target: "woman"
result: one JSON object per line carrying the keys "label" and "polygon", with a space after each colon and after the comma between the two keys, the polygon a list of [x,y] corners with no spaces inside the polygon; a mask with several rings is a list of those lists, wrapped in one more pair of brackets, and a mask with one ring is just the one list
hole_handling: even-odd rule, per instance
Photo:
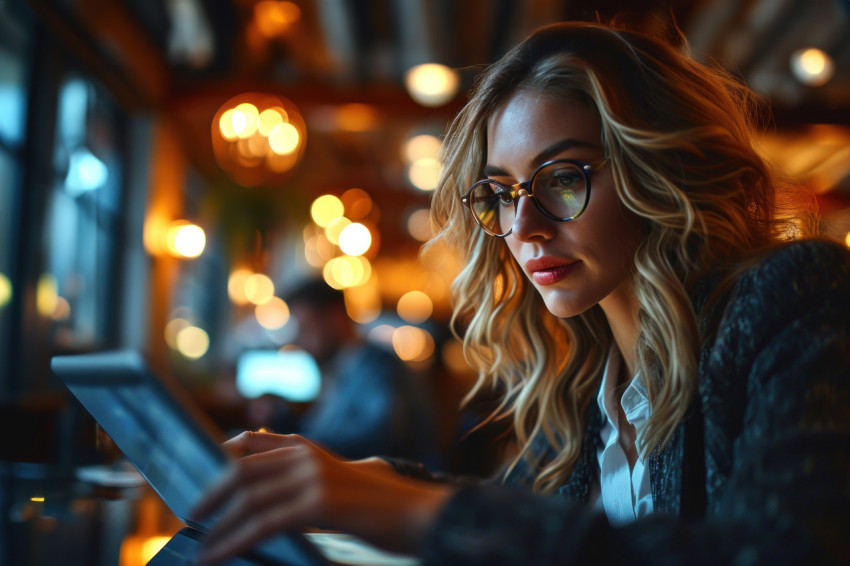
{"label": "woman", "polygon": [[240,459],[233,475],[208,497],[199,515],[231,503],[211,536],[204,559],[219,560],[280,529],[317,525],[352,532],[380,545],[417,554],[433,564],[564,563],[575,561],[765,562],[837,559],[847,555],[850,399],[850,258],[842,246],[817,240],[789,243],[791,237],[812,236],[812,220],[799,208],[783,209],[780,185],[754,147],[750,92],[721,73],[705,68],[663,42],[613,26],[572,23],[543,27],[485,72],[445,138],[443,176],[431,209],[440,235],[466,255],[467,266],[455,282],[456,316],[470,362],[480,370],[479,388],[495,382],[507,387],[501,414],[511,416],[521,451],[502,479],[508,486],[438,483],[417,466],[374,459],[346,463],[299,438],[247,434],[229,443]]}

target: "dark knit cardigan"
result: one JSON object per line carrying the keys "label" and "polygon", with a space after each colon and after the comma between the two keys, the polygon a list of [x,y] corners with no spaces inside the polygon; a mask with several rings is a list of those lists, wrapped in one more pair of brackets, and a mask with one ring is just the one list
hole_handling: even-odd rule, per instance
{"label": "dark knit cardigan", "polygon": [[[591,402],[585,439],[577,466],[555,496],[536,495],[520,486],[530,483],[533,471],[521,465],[499,486],[486,483],[467,483],[449,500],[421,549],[425,564],[443,565],[544,564],[770,564],[850,562],[850,252],[842,246],[818,241],[793,243],[772,254],[739,278],[720,316],[715,336],[700,352],[699,395],[667,447],[650,454],[649,465],[655,513],[621,528],[611,528],[603,514],[590,511],[586,503],[595,477],[602,419],[597,406]],[[710,288],[696,292],[696,305],[705,300]]]}

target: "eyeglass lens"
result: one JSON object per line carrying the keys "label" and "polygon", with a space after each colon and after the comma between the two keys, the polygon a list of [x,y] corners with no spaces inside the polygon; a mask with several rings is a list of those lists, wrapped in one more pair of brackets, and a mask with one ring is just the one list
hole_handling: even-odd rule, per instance
{"label": "eyeglass lens", "polygon": [[[588,193],[586,177],[579,165],[567,162],[554,162],[539,169],[532,179],[531,192],[538,207],[551,217],[561,220],[571,219],[583,210]],[[517,189],[491,181],[484,180],[476,184],[469,195],[471,209],[484,229],[493,234],[504,235],[512,229],[516,214],[516,197]]]}

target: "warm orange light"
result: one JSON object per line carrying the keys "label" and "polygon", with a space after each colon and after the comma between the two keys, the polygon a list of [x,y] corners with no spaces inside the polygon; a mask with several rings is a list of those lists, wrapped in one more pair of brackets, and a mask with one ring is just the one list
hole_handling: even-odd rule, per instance
{"label": "warm orange light", "polygon": [[166,238],[166,246],[170,254],[176,257],[189,258],[194,258],[200,256],[205,248],[206,238],[204,231],[198,226],[183,220],[178,220],[171,223],[167,229]]}
{"label": "warm orange light", "polygon": [[288,321],[290,317],[290,311],[288,306],[285,301],[277,297],[272,297],[270,300],[255,307],[255,315],[258,322],[262,327],[268,330],[275,330],[284,326]]}
{"label": "warm orange light", "polygon": [[411,183],[417,188],[424,191],[433,191],[437,185],[440,172],[440,165],[436,158],[428,157],[422,157],[413,162],[410,166],[408,172],[408,177]]}
{"label": "warm orange light", "polygon": [[281,123],[274,127],[269,133],[268,142],[271,148],[276,154],[283,155],[288,155],[295,151],[298,147],[300,139],[300,135],[297,129],[291,123]]}
{"label": "warm orange light", "polygon": [[368,228],[364,225],[360,223],[351,223],[342,228],[339,234],[338,240],[338,244],[342,252],[351,256],[358,256],[367,252],[371,246],[372,240],[372,236]]}
{"label": "warm orange light", "polygon": [[423,322],[429,318],[433,311],[433,303],[428,295],[420,291],[411,291],[402,295],[397,304],[397,311],[400,317],[404,320],[411,323],[419,323]]}
{"label": "warm orange light", "polygon": [[353,188],[346,191],[341,195],[340,199],[344,206],[344,212],[346,216],[352,220],[359,220],[368,216],[372,210],[373,204],[371,197],[366,191],[358,188]]}
{"label": "warm orange light", "polygon": [[268,137],[273,129],[277,126],[287,121],[288,116],[285,110],[279,107],[274,107],[263,110],[258,117],[258,130],[261,135]]}
{"label": "warm orange light", "polygon": [[397,355],[404,361],[415,362],[423,361],[429,358],[434,352],[434,344],[433,337],[426,331],[414,326],[403,326],[396,329],[393,333],[392,344]]}
{"label": "warm orange light", "polygon": [[362,132],[371,130],[376,127],[378,120],[378,115],[375,109],[371,106],[359,103],[351,103],[340,106],[337,112],[337,121],[339,126],[342,130],[354,132]]}
{"label": "warm orange light", "polygon": [[269,301],[274,295],[275,289],[274,284],[270,278],[264,274],[256,273],[246,278],[244,290],[245,295],[250,302],[256,305],[262,304]]}
{"label": "warm orange light", "polygon": [[791,57],[791,68],[793,73],[798,80],[804,84],[812,86],[821,86],[830,80],[834,74],[835,66],[833,59],[825,52],[816,48],[808,48],[800,50],[794,52]]}
{"label": "warm orange light", "polygon": [[327,226],[330,221],[344,214],[344,207],[341,200],[337,197],[333,195],[323,195],[314,200],[311,206],[310,212],[313,220],[317,225],[323,228]]}
{"label": "warm orange light", "polygon": [[299,162],[304,152],[306,137],[306,125],[297,107],[289,101],[279,96],[259,93],[244,93],[231,99],[220,107],[214,118],[211,134],[213,148],[216,160],[225,172],[238,183],[245,186],[256,186],[278,181]]}
{"label": "warm orange light", "polygon": [[239,268],[230,273],[228,280],[228,295],[232,302],[238,305],[245,305],[250,302],[247,297],[245,292],[247,279],[254,273],[250,270],[245,268]]}
{"label": "warm orange light", "polygon": [[404,156],[406,161],[410,163],[422,158],[437,158],[441,147],[441,142],[437,136],[426,134],[422,134],[411,137],[404,143]]}
{"label": "warm orange light", "polygon": [[325,234],[328,240],[335,245],[339,244],[340,233],[348,226],[351,224],[351,221],[343,216],[339,216],[329,221],[325,228]]}
{"label": "warm orange light", "polygon": [[265,36],[269,38],[285,34],[295,22],[299,20],[301,16],[301,11],[299,7],[292,2],[286,1],[262,0],[254,5],[254,14],[257,27],[260,32]]}
{"label": "warm orange light", "polygon": [[408,92],[415,101],[422,105],[431,107],[440,106],[448,102],[457,92],[459,85],[459,77],[455,71],[443,65],[434,63],[428,63],[413,67],[405,75],[404,81]]}

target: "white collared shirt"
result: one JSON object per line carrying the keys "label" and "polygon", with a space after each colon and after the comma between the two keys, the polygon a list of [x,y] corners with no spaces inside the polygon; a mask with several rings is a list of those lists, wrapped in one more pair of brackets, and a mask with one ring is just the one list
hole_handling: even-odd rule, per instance
{"label": "white collared shirt", "polygon": [[[649,470],[644,459],[640,455],[631,470],[625,452],[619,442],[620,430],[615,392],[622,359],[616,346],[612,346],[606,364],[597,402],[606,421],[601,431],[602,447],[598,450],[599,476],[598,490],[594,490],[596,499],[593,504],[596,509],[604,512],[611,525],[622,525],[649,514],[653,511],[653,506]],[[651,411],[646,388],[639,373],[629,384],[621,399],[622,406],[627,419],[635,428],[638,447]]]}

